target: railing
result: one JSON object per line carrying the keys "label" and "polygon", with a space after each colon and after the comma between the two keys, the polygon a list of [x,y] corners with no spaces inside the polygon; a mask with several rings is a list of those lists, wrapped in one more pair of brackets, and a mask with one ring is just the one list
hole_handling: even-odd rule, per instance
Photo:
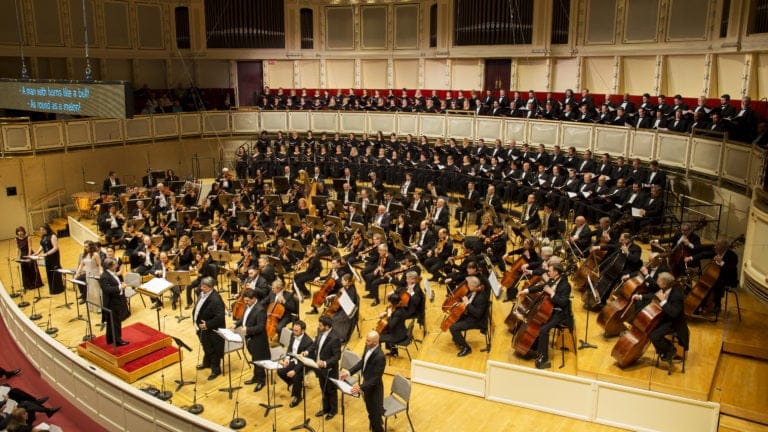
{"label": "railing", "polygon": [[[27,218],[28,226],[33,227],[37,226],[48,221],[50,214],[55,211],[60,217],[64,215],[67,208],[71,206],[62,202],[62,199],[66,192],[64,188],[60,188],[46,194],[34,201],[27,204]],[[56,200],[56,206],[48,206],[49,202]],[[33,220],[38,218],[39,214],[43,216],[39,220]]]}
{"label": "railing", "polygon": [[657,159],[663,166],[690,174],[703,176],[749,189],[761,183],[765,160],[765,150],[757,146],[705,136],[635,129],[615,126],[554,121],[477,116],[409,113],[309,111],[207,111],[203,112],[138,116],[132,119],[95,119],[0,125],[0,148],[3,155],[28,154],[44,151],[64,151],[105,146],[152,142],[156,140],[198,137],[215,137],[250,136],[263,130],[269,132],[297,130],[314,132],[375,133],[379,131],[389,134],[435,137],[492,141],[499,138],[506,142],[513,139],[535,145],[574,147],[580,151],[588,149],[596,153],[606,153],[627,158]]}

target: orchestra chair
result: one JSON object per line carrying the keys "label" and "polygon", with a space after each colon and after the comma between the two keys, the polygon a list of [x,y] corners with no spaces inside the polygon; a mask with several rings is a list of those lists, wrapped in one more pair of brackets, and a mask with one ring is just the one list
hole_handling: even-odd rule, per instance
{"label": "orchestra chair", "polygon": [[351,321],[355,324],[350,326],[348,332],[345,336],[345,343],[349,343],[351,339],[352,335],[356,329],[358,334],[358,338],[362,338],[359,324],[360,296],[357,296],[355,303],[355,307],[351,318]]}
{"label": "orchestra chair", "polygon": [[[130,299],[139,293],[135,289],[142,285],[142,277],[137,273],[130,272],[126,272],[124,278],[124,282],[132,289],[132,293],[130,295],[126,294],[126,297],[128,301],[129,311],[131,306]],[[144,307],[146,307],[146,303],[143,295],[139,295],[139,299],[140,298]]]}
{"label": "orchestra chair", "polygon": [[292,325],[286,325],[286,326],[282,328],[280,333],[279,340],[278,340],[280,345],[286,349],[288,349],[288,345],[289,345],[292,334]]}
{"label": "orchestra chair", "polygon": [[742,319],[739,300],[739,295],[737,287],[725,286],[725,295],[724,312],[726,319],[728,312],[728,301],[730,296],[733,295],[735,299],[737,308],[737,312],[739,321],[743,320]]}
{"label": "orchestra chair", "polygon": [[412,432],[414,429],[409,413],[411,389],[411,384],[407,379],[400,375],[394,375],[391,387],[391,393],[384,400],[384,420],[385,432],[387,429],[387,424],[388,418],[396,415],[404,411],[406,415]]}
{"label": "orchestra chair", "polygon": [[[407,338],[395,344],[396,349],[404,349],[408,357],[409,361],[412,361],[412,357],[409,351],[409,347],[414,341],[413,331],[415,326],[416,318],[412,318],[407,320]],[[389,365],[391,362],[394,357],[390,355],[389,360]],[[418,346],[415,345],[418,352]]]}
{"label": "orchestra chair", "polygon": [[[667,361],[668,365],[668,375],[671,375],[673,370],[673,362],[677,359],[681,360],[682,368],[682,373],[685,373],[686,364],[689,347],[682,344],[681,336],[676,332],[674,332],[665,336],[673,345],[676,354]],[[660,353],[656,353],[656,367],[659,367],[660,359]],[[686,325],[684,332],[688,333],[689,331]],[[688,339],[689,335],[685,335],[685,339]]]}
{"label": "orchestra chair", "polygon": [[561,352],[561,364],[558,368],[563,368],[565,365],[565,352],[572,350],[566,344],[566,332],[570,333],[570,341],[574,354],[576,351],[576,339],[574,333],[574,324],[572,316],[569,320],[555,327],[551,337],[550,347],[555,348],[556,346],[556,342],[559,337],[560,341],[560,345],[559,349]]}
{"label": "orchestra chair", "polygon": [[[347,370],[347,371],[358,363],[362,359],[359,355],[347,348],[342,352],[341,361],[341,368]],[[360,371],[354,375],[350,375],[345,381],[351,385],[359,382],[360,378]]]}
{"label": "orchestra chair", "polygon": [[[492,295],[488,305],[487,322],[486,327],[478,330],[484,335],[486,344],[485,348],[484,348],[479,351],[483,352],[490,352],[491,348],[492,337],[493,327],[492,309],[493,301],[493,297]],[[464,330],[463,335],[466,340],[467,331],[469,330]]]}

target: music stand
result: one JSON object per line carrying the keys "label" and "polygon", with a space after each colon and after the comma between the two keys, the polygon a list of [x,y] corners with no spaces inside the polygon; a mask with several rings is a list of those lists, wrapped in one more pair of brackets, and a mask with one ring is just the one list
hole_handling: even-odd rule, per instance
{"label": "music stand", "polygon": [[269,241],[269,239],[266,233],[262,230],[256,230],[252,233],[253,239],[256,243],[264,243],[268,241]]}
{"label": "music stand", "polygon": [[[173,286],[173,284],[165,279],[161,278],[154,278],[136,288],[137,291],[150,297],[156,299],[162,303],[162,296],[165,291]],[[160,308],[155,308],[157,319],[157,327],[158,331],[161,331],[160,318]]]}
{"label": "music stand", "polygon": [[334,231],[338,232],[342,230],[343,230],[343,222],[339,217],[335,216],[329,216],[331,215],[327,216],[326,217],[326,221],[333,224],[335,228]]}
{"label": "music stand", "polygon": [[282,194],[287,193],[290,188],[290,185],[287,177],[283,176],[275,176],[272,178],[273,182],[273,187],[277,193]]}
{"label": "music stand", "polygon": [[298,214],[299,213],[291,212],[283,212],[282,215],[286,224],[292,227],[297,227],[301,225],[300,218]]}
{"label": "music stand", "polygon": [[187,345],[180,339],[176,337],[172,336],[171,337],[178,347],[179,367],[179,379],[175,380],[175,382],[178,385],[176,391],[177,393],[184,385],[193,384],[197,381],[185,381],[183,377],[183,369],[182,364],[183,358],[181,350],[183,348],[190,352],[192,351],[192,348]]}
{"label": "music stand", "polygon": [[359,399],[360,393],[355,394],[351,393],[352,385],[344,381],[332,378],[328,378],[341,392],[341,405],[342,427],[342,432],[346,431],[345,430],[345,413],[344,396],[347,395]]}
{"label": "music stand", "polygon": [[177,296],[176,301],[178,301],[178,308],[179,314],[175,316],[178,323],[191,316],[184,316],[184,309],[181,305],[181,293],[185,290],[183,289],[191,283],[190,271],[171,271],[166,273],[166,280],[172,283],[175,287],[179,287],[179,293]]}
{"label": "music stand", "polygon": [[306,219],[307,223],[311,226],[312,229],[317,230],[323,230],[324,226],[322,218],[321,218],[317,216],[307,216]]}
{"label": "music stand", "polygon": [[274,195],[265,195],[264,198],[265,202],[274,207],[281,207],[283,204],[282,200],[280,196],[281,195],[276,195],[272,194]]}
{"label": "music stand", "polygon": [[231,203],[232,200],[234,195],[232,194],[226,193],[222,193],[218,195],[218,200],[220,204],[224,209],[228,208]]}
{"label": "music stand", "polygon": [[343,178],[338,178],[340,179],[333,179],[333,187],[337,194],[342,194],[343,192],[343,187],[346,182],[347,181]]}
{"label": "music stand", "polygon": [[110,195],[117,196],[119,196],[127,191],[127,185],[123,184],[119,185],[110,186],[109,193],[110,191]]}
{"label": "music stand", "polygon": [[390,204],[390,208],[389,211],[391,215],[395,218],[401,214],[405,214],[406,212],[404,206],[400,203],[396,203],[394,202]]}
{"label": "music stand", "polygon": [[373,225],[370,228],[372,233],[375,235],[375,234],[379,234],[383,237],[381,238],[387,239],[387,233],[380,227]]}
{"label": "music stand", "polygon": [[303,422],[302,423],[291,428],[291,430],[296,430],[305,429],[311,432],[316,432],[309,424],[311,419],[307,417],[306,396],[306,386],[307,368],[319,369],[319,367],[315,361],[309,358],[291,353],[289,352],[287,355],[294,358],[301,363],[303,368],[302,383],[303,418]]}
{"label": "music stand", "polygon": [[363,236],[365,235],[366,231],[365,225],[362,223],[357,222],[353,222],[350,224],[350,228],[351,232],[359,231]]}
{"label": "music stand", "polygon": [[464,234],[466,234],[468,227],[470,214],[474,215],[476,211],[475,201],[468,199],[464,197],[459,197],[459,201],[464,218]]}
{"label": "music stand", "polygon": [[[75,287],[77,286],[81,286],[85,287],[87,285],[85,282],[72,278],[70,279],[65,279],[66,282],[68,282],[72,283],[74,289],[76,289]],[[80,301],[76,302],[75,301],[76,307],[77,316],[69,320],[68,322],[70,322],[78,320],[85,320],[81,314],[81,313],[79,309],[79,302]]]}
{"label": "music stand", "polygon": [[[65,300],[64,304],[60,305],[56,307],[57,309],[62,308],[66,308],[71,310],[71,304],[73,303],[68,301],[66,286],[64,292],[64,300]],[[55,271],[59,273],[64,277],[64,275],[74,275],[75,271],[67,269],[56,269]]]}
{"label": "music stand", "polygon": [[324,208],[326,204],[328,197],[324,195],[316,195],[312,197],[311,196],[311,201],[312,205],[316,208]]}
{"label": "music stand", "polygon": [[273,430],[276,429],[276,409],[283,406],[282,404],[272,403],[272,401],[276,401],[276,384],[269,385],[273,380],[273,372],[282,366],[277,362],[270,359],[268,360],[258,360],[252,362],[255,367],[260,367],[268,371],[268,375],[266,379],[268,400],[267,403],[260,403],[259,405],[265,408],[264,418],[268,416],[270,410],[275,410],[275,417],[273,420]]}
{"label": "music stand", "polygon": [[424,218],[425,218],[426,214],[424,211],[418,210],[409,209],[407,210],[408,214],[408,220],[411,225],[420,223]]}
{"label": "music stand", "polygon": [[241,386],[233,386],[232,382],[231,363],[231,353],[242,349],[244,345],[243,338],[238,334],[226,329],[218,329],[214,332],[224,339],[225,346],[224,347],[224,353],[227,357],[229,366],[228,370],[229,382],[229,386],[225,388],[220,388],[218,391],[227,392],[231,401],[233,392],[242,388]]}
{"label": "music stand", "polygon": [[378,212],[378,206],[376,205],[368,205],[366,208],[366,216],[369,221],[373,221],[376,216]]}
{"label": "music stand", "polygon": [[192,238],[194,244],[206,244],[212,237],[212,230],[197,230],[192,232]]}
{"label": "music stand", "polygon": [[241,226],[245,226],[248,224],[249,216],[254,211],[250,210],[245,210],[243,211],[239,211],[236,213],[237,221],[237,225]]}
{"label": "music stand", "polygon": [[402,198],[402,196],[400,192],[400,186],[384,185],[385,193],[389,193],[392,197],[398,198]]}
{"label": "music stand", "polygon": [[284,240],[287,247],[289,251],[300,253],[306,252],[301,242],[295,239],[289,238],[285,238]]}

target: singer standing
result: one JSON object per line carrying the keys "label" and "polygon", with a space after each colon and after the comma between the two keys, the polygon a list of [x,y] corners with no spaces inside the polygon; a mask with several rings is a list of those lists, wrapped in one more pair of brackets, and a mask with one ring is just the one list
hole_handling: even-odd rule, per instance
{"label": "singer standing", "polygon": [[225,326],[225,308],[224,303],[219,293],[213,289],[215,282],[212,277],[206,277],[201,280],[200,287],[200,295],[194,309],[193,316],[193,321],[204,352],[203,362],[197,365],[197,369],[211,368],[211,373],[207,380],[212,380],[220,376],[222,371],[221,367],[224,351],[224,340],[214,331]]}
{"label": "singer standing", "polygon": [[315,414],[316,418],[325,415],[325,420],[330,420],[338,413],[338,404],[337,387],[327,378],[338,378],[338,365],[341,354],[341,341],[332,329],[332,322],[331,318],[324,316],[319,317],[318,331],[318,335],[313,344],[302,354],[311,358],[317,362],[320,368],[316,370],[322,393],[322,409]]}
{"label": "singer standing", "polygon": [[36,262],[27,258],[31,253],[32,249],[30,240],[25,228],[21,226],[16,228],[16,238],[18,253],[18,257],[20,260],[27,259],[27,262],[20,262],[23,285],[24,290],[30,290],[39,288],[43,286],[42,278]]}
{"label": "singer standing", "polygon": [[[116,272],[117,268],[117,261],[112,258],[107,258],[104,263],[105,270],[99,278],[99,283],[101,288],[103,305],[102,314],[102,322],[106,323],[106,341],[108,345],[114,343],[118,346],[124,346],[130,343],[121,338],[122,321],[130,315],[124,295],[124,291],[126,284],[122,282]],[[108,308],[111,313],[106,310]]]}
{"label": "singer standing", "polygon": [[[269,343],[266,331],[266,323],[267,317],[265,309],[257,301],[255,290],[249,288],[244,291],[243,296],[246,306],[241,320],[236,321],[234,331],[242,336],[253,361],[266,360],[270,360],[270,354]],[[266,375],[263,368],[254,365],[254,370],[253,377],[245,382],[246,385],[257,384],[254,391],[258,392],[265,386],[266,380]]]}
{"label": "singer standing", "polygon": [[55,271],[61,268],[60,255],[57,236],[53,232],[49,225],[42,225],[39,230],[41,236],[40,247],[34,255],[44,257],[46,272],[49,288],[49,293],[53,295],[62,293],[64,290],[64,286],[61,274]]}
{"label": "singer standing", "polygon": [[351,390],[351,394],[358,394],[362,391],[368,414],[370,430],[374,432],[384,432],[382,420],[384,412],[383,404],[384,394],[384,386],[382,378],[386,365],[385,355],[380,347],[379,340],[379,334],[375,331],[370,331],[366,337],[365,346],[365,350],[361,360],[347,371],[343,371],[340,378],[343,380],[349,375],[353,375],[359,371],[362,371],[362,384],[356,383]]}

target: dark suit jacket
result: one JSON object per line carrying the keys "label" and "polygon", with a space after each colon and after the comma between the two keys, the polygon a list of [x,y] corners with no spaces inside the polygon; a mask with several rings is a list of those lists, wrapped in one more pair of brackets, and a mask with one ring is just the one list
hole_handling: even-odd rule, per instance
{"label": "dark suit jacket", "polygon": [[[330,330],[319,353],[319,359],[326,362],[326,367],[321,369],[321,371],[338,371],[338,366],[341,354],[341,341],[333,330]],[[308,356],[314,360],[318,359],[318,352],[319,344],[322,338],[320,334],[312,344],[307,350]]]}
{"label": "dark suit jacket", "polygon": [[490,300],[491,289],[488,283],[486,282],[482,291],[477,292],[472,302],[467,305],[464,314],[461,319],[461,321],[469,321],[473,327],[485,328],[487,324],[487,317]]}
{"label": "dark suit jacket", "polygon": [[266,331],[266,323],[267,317],[266,310],[259,303],[255,303],[248,314],[246,322],[239,320],[235,323],[236,327],[244,326],[246,330],[246,345],[248,350],[251,355],[253,360],[265,360],[270,359],[270,354],[269,343]]}
{"label": "dark suit jacket", "polygon": [[[567,277],[561,276],[556,286],[554,295],[551,300],[555,308],[559,308],[565,312],[570,313],[571,309],[571,301],[570,297],[571,293],[571,287]],[[543,284],[530,288],[530,292],[533,293],[543,290],[545,284]]]}
{"label": "dark suit jacket", "polygon": [[[99,279],[102,293],[102,303],[104,307],[112,311],[113,316],[116,318],[116,322],[119,322],[126,318],[128,314],[128,310],[121,291],[119,281],[108,271],[103,271]],[[102,317],[102,322],[109,322],[109,313],[103,310]]]}
{"label": "dark suit jacket", "polygon": [[386,358],[380,347],[375,347],[369,357],[365,365],[365,369],[362,368],[365,361],[365,352],[359,362],[350,368],[349,372],[351,376],[362,370],[362,382],[359,387],[363,392],[365,398],[375,398],[375,400],[382,400],[379,404],[383,404],[383,399],[384,386],[382,378],[386,365]]}
{"label": "dark suit jacket", "polygon": [[206,332],[213,332],[217,329],[225,327],[225,308],[224,303],[219,293],[214,288],[208,296],[205,302],[202,306],[197,316],[194,316],[195,324],[198,324],[204,320],[207,330],[200,330]]}
{"label": "dark suit jacket", "polygon": [[[282,294],[285,301],[283,305],[284,305],[286,315],[287,314],[298,314],[298,303],[295,297],[292,292],[284,290]],[[274,302],[276,297],[275,293],[270,291],[269,295],[259,302],[264,309],[266,310],[269,305]]]}
{"label": "dark suit jacket", "polygon": [[444,206],[441,210],[439,215],[437,215],[437,222],[433,219],[430,220],[436,225],[440,227],[447,227],[449,222],[449,216],[450,209],[446,206]]}
{"label": "dark suit jacket", "polygon": [[529,218],[526,220],[525,218],[528,204],[524,205],[521,212],[521,219],[522,223],[526,225],[529,230],[536,229],[540,226],[541,222],[539,215],[539,209],[538,205],[534,203],[531,207],[529,214]]}
{"label": "dark suit jacket", "polygon": [[[107,177],[103,182],[102,192],[103,191],[109,192],[112,185],[112,184],[109,177]],[[120,185],[121,184],[119,178],[115,177],[116,185]]]}
{"label": "dark suit jacket", "polygon": [[[296,336],[292,335],[288,344],[285,348],[288,353],[298,354],[302,352],[307,351],[313,342],[312,338],[305,333],[301,337],[298,348],[298,352],[293,352],[292,348],[296,338]],[[298,373],[303,369],[303,364],[299,362],[292,358],[288,367]]]}

